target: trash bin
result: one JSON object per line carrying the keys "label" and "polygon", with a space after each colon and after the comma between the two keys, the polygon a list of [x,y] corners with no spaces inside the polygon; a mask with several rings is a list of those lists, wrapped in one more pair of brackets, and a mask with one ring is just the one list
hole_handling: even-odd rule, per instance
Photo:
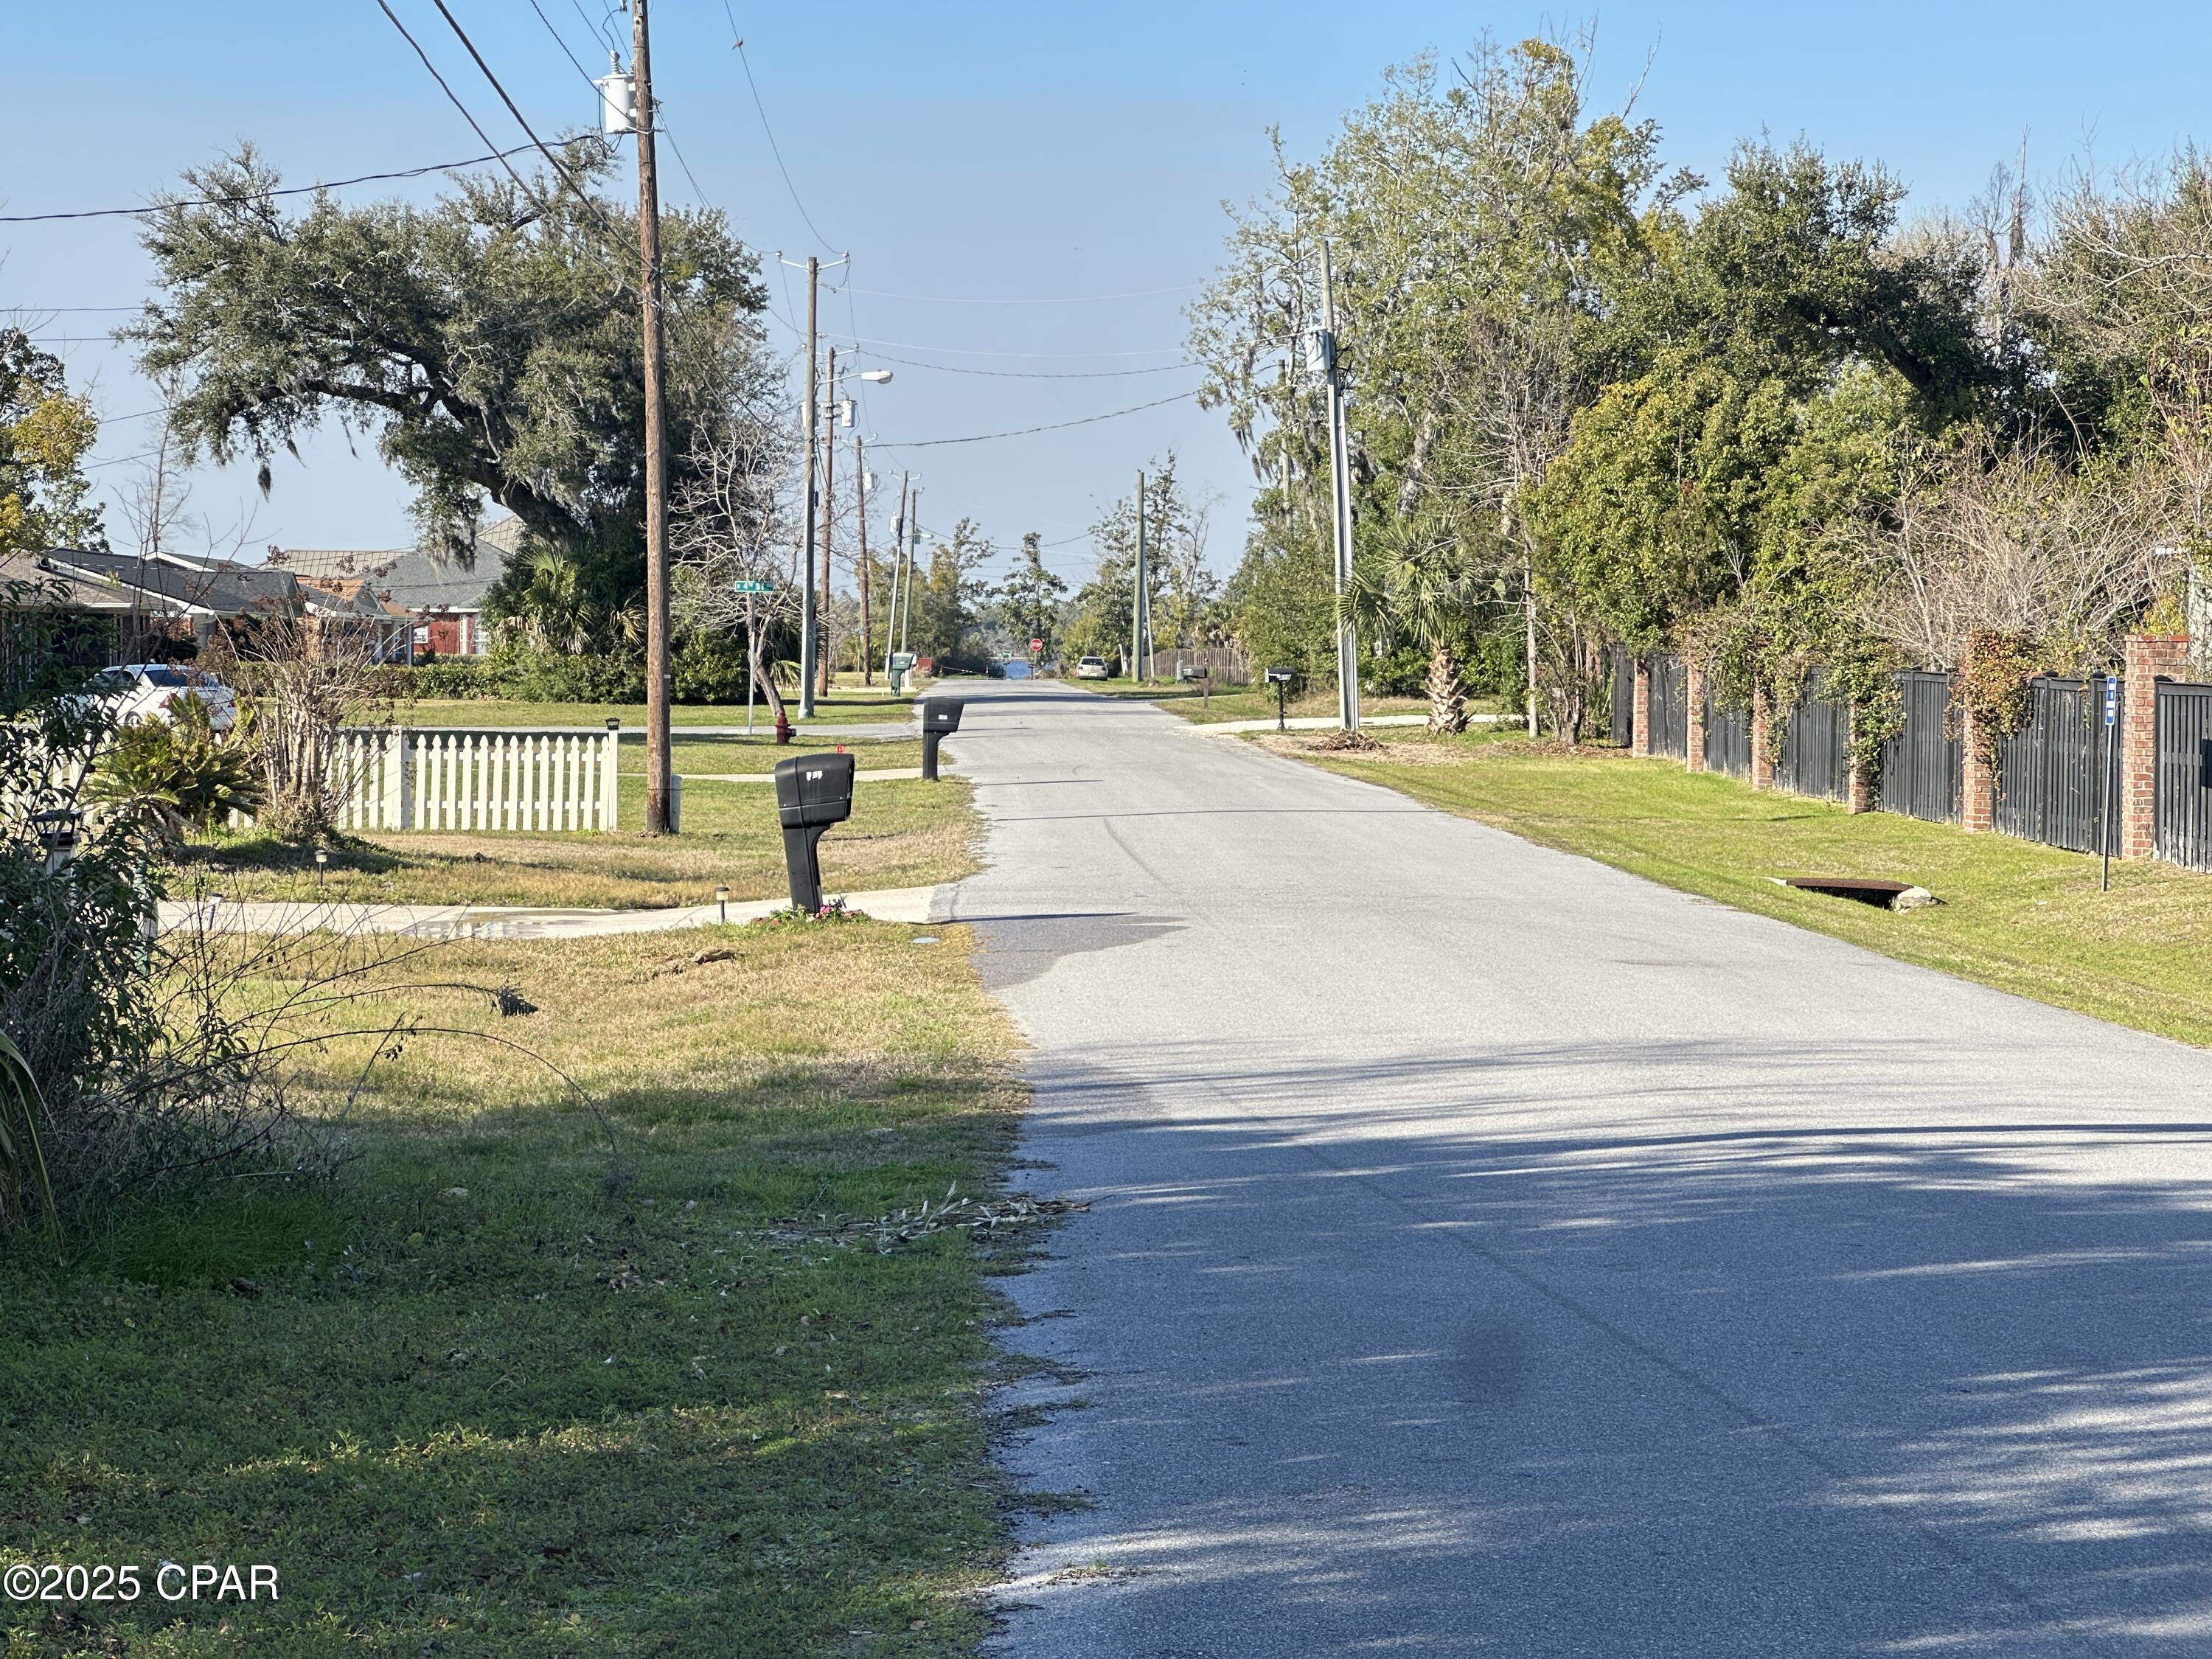
{"label": "trash bin", "polygon": [[817,842],[828,828],[848,820],[852,809],[855,763],[851,754],[842,753],[793,757],[777,763],[773,773],[782,831],[793,908],[813,914],[823,906]]}
{"label": "trash bin", "polygon": [[925,699],[922,705],[923,779],[935,781],[939,776],[939,744],[944,735],[958,730],[964,705],[963,700],[947,696],[933,696]]}

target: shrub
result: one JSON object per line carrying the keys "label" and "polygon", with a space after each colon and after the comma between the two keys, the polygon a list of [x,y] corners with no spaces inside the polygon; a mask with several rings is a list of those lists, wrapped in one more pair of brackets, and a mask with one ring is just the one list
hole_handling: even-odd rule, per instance
{"label": "shrub", "polygon": [[521,642],[506,642],[495,651],[489,663],[501,696],[534,702],[629,703],[643,702],[645,690],[642,654],[631,649],[596,656],[568,653],[533,647]]}
{"label": "shrub", "polygon": [[742,639],[704,629],[684,635],[672,661],[673,701],[682,704],[707,705],[740,703],[745,701],[748,661]]}
{"label": "shrub", "polygon": [[450,658],[411,665],[385,665],[376,674],[380,693],[392,701],[493,699],[502,695],[500,678],[489,659]]}
{"label": "shrub", "polygon": [[244,720],[231,734],[214,731],[207,705],[198,696],[184,696],[173,702],[168,718],[143,720],[118,730],[103,752],[84,792],[86,799],[112,812],[142,818],[165,838],[208,831],[234,811],[252,814],[266,797]]}

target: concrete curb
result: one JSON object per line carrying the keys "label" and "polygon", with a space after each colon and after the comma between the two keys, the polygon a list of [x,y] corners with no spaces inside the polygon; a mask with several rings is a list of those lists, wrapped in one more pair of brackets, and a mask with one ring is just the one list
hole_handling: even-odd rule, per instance
{"label": "concrete curb", "polygon": [[[418,938],[518,939],[581,938],[672,931],[720,924],[726,917],[716,904],[631,910],[457,905],[368,905],[337,902],[204,901],[191,904],[167,900],[160,906],[159,930],[164,933],[198,930],[224,934],[271,935],[328,932],[346,936],[380,934]],[[927,924],[940,911],[938,886],[842,894],[848,908],[879,921]],[[788,907],[787,899],[735,901],[726,906],[727,922],[748,923]]]}

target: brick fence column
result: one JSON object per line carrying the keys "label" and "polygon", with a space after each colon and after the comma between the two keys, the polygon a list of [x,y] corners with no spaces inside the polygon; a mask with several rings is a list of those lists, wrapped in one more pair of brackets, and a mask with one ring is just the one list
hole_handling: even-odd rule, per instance
{"label": "brick fence column", "polygon": [[1650,666],[1647,660],[1639,657],[1632,661],[1632,721],[1631,754],[1647,758],[1650,753]]}
{"label": "brick fence column", "polygon": [[1768,702],[1764,690],[1754,689],[1750,727],[1750,784],[1754,790],[1767,790],[1774,787],[1774,763]]}
{"label": "brick fence column", "polygon": [[1971,711],[1962,712],[1961,827],[1969,833],[1984,833],[1992,830],[1996,779],[1992,761],[1978,757],[1976,723]]}
{"label": "brick fence column", "polygon": [[1686,767],[1690,773],[1706,770],[1704,753],[1705,724],[1705,674],[1702,665],[1693,658],[1686,658],[1685,667],[1686,718]]}
{"label": "brick fence column", "polygon": [[2153,856],[2155,824],[2156,744],[2155,738],[2156,682],[2159,678],[2180,678],[2185,671],[2189,645],[2187,635],[2130,635],[2125,643],[2120,763],[2118,851],[2124,859],[2144,859]]}

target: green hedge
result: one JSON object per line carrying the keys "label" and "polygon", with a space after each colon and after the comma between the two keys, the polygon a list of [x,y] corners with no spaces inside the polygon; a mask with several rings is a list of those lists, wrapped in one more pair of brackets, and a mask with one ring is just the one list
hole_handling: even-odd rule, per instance
{"label": "green hedge", "polygon": [[[380,670],[380,691],[395,701],[500,699],[538,702],[635,704],[645,700],[643,653],[632,648],[604,655],[572,654],[504,646],[487,658],[443,659],[413,665],[392,665]],[[711,633],[694,632],[679,638],[672,665],[674,701],[685,705],[726,705],[745,701],[746,662],[742,641]]]}

